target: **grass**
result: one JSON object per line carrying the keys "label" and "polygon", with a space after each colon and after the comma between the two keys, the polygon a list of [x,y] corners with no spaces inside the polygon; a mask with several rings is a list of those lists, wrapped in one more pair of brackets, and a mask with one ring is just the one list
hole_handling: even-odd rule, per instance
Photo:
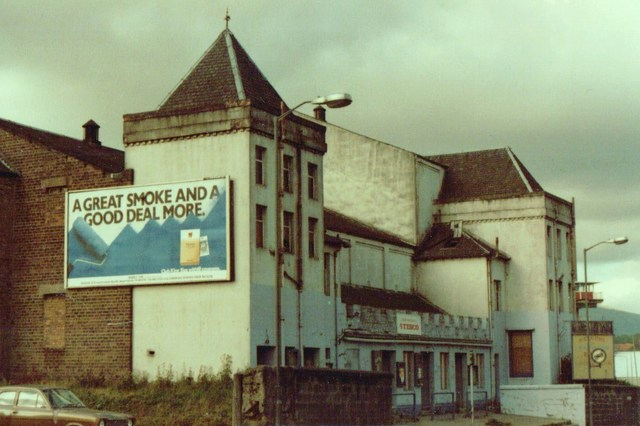
{"label": "grass", "polygon": [[176,379],[170,369],[153,381],[149,381],[147,377],[127,377],[116,380],[107,380],[102,376],[88,375],[77,378],[76,383],[68,385],[86,405],[92,408],[129,413],[136,416],[136,426],[198,426],[229,425],[231,420],[233,385],[230,360],[225,358],[221,371],[215,374],[202,370],[195,378],[191,373]]}

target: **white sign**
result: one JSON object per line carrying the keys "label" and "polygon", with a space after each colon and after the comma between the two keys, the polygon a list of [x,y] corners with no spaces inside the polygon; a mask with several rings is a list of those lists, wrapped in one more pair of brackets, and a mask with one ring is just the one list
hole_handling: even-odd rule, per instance
{"label": "white sign", "polygon": [[422,335],[421,316],[416,314],[408,314],[398,313],[396,319],[397,317],[397,330],[398,334],[417,335]]}

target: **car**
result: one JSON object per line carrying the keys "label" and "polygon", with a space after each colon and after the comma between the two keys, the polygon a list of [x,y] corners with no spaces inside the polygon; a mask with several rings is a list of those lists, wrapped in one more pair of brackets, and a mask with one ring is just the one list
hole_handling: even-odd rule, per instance
{"label": "car", "polygon": [[117,426],[134,426],[135,420],[133,416],[125,414],[87,408],[73,392],[64,388],[52,386],[6,386],[0,388],[0,426]]}

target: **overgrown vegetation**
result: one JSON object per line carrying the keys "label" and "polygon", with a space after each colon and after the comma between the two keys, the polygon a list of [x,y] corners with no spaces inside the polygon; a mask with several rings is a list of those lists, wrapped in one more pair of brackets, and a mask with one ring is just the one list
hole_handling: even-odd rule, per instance
{"label": "overgrown vegetation", "polygon": [[82,374],[71,383],[63,384],[74,391],[86,405],[92,408],[129,413],[136,416],[136,426],[207,426],[231,424],[231,419],[233,384],[230,358],[224,358],[221,370],[217,374],[203,369],[196,376],[190,372],[176,377],[171,368],[161,372],[155,380],[151,381],[145,376],[128,376],[115,379],[92,373]]}

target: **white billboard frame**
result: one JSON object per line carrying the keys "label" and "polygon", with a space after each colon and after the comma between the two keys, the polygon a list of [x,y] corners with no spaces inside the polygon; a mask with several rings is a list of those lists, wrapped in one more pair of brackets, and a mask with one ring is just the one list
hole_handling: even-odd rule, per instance
{"label": "white billboard frame", "polygon": [[148,185],[133,185],[71,191],[65,193],[65,219],[64,284],[67,289],[102,287],[157,285],[231,281],[232,275],[231,180],[227,177]]}

